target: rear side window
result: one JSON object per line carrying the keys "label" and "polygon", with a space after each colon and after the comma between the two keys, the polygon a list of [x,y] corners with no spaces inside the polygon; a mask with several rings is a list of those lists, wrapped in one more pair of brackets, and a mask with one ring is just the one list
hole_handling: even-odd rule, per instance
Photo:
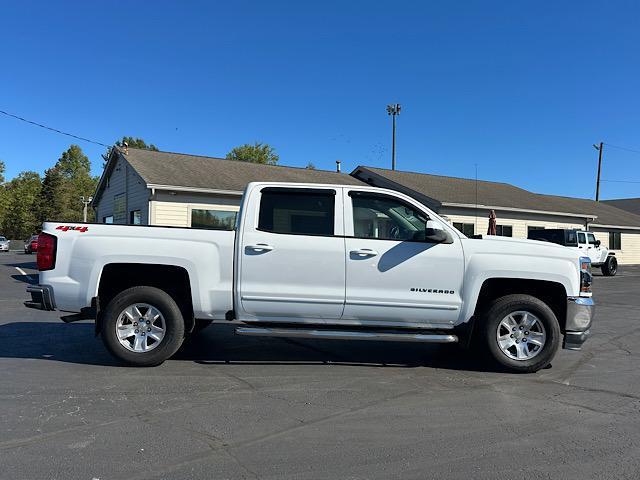
{"label": "rear side window", "polygon": [[331,190],[268,188],[262,190],[259,215],[258,230],[284,234],[315,235],[329,236],[334,235],[335,198],[335,191]]}

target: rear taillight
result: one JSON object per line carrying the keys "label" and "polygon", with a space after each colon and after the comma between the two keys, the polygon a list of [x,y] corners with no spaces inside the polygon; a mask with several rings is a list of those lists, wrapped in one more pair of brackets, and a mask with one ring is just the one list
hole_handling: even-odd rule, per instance
{"label": "rear taillight", "polygon": [[37,266],[39,271],[51,270],[55,268],[56,256],[57,239],[55,236],[45,233],[41,233],[38,238],[37,245]]}

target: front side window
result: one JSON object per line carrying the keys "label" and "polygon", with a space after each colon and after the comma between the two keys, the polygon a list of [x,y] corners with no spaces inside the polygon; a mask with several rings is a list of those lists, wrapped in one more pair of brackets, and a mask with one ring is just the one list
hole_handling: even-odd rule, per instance
{"label": "front side window", "polygon": [[208,209],[193,209],[191,212],[191,228],[198,228],[220,230],[234,230],[236,221],[237,212],[233,211],[229,211]]}
{"label": "front side window", "polygon": [[472,237],[475,233],[475,225],[472,223],[453,222],[454,229],[455,228],[468,237]]}
{"label": "front side window", "polygon": [[590,233],[587,234],[588,243],[595,246],[596,240],[594,235]]}
{"label": "front side window", "polygon": [[335,198],[335,190],[270,188],[264,188],[261,193],[258,229],[264,231],[283,234],[314,235],[330,236],[334,234]]}
{"label": "front side window", "polygon": [[352,201],[354,237],[359,238],[367,238],[404,241],[412,240],[421,241],[425,240],[425,224],[429,217],[409,204],[389,196],[363,193],[351,192]]}

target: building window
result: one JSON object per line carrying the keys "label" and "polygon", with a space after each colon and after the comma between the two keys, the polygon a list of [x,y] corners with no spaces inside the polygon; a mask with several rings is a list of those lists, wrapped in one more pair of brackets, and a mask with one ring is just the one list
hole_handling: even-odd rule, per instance
{"label": "building window", "polygon": [[261,193],[261,198],[258,229],[269,232],[285,234],[334,235],[335,190],[303,190],[272,188],[264,188]]}
{"label": "building window", "polygon": [[103,223],[106,224],[113,224],[114,217],[112,216],[104,216],[103,219]]}
{"label": "building window", "polygon": [[546,228],[543,226],[528,226],[527,228],[527,232],[528,234],[533,231],[539,230],[543,230]]}
{"label": "building window", "polygon": [[139,210],[132,210],[134,211],[130,211],[130,216],[129,223],[132,225],[141,225],[141,211]]}
{"label": "building window", "polygon": [[359,238],[368,238],[385,240],[406,241],[417,240],[415,241],[425,241],[425,227],[428,217],[414,207],[397,199],[383,195],[355,192],[351,192],[353,217],[354,237]]}
{"label": "building window", "polygon": [[237,212],[233,211],[202,209],[192,209],[191,214],[191,228],[198,228],[220,230],[234,230],[236,221]]}
{"label": "building window", "polygon": [[114,195],[113,216],[113,223],[120,224],[124,224],[126,221],[126,215],[125,194]]}
{"label": "building window", "polygon": [[621,250],[621,232],[609,232],[609,249],[612,250]]}
{"label": "building window", "polygon": [[512,226],[510,225],[497,225],[496,228],[496,236],[512,237]]}
{"label": "building window", "polygon": [[475,226],[473,223],[469,223],[453,222],[453,226],[466,236],[469,237],[473,236],[475,233]]}

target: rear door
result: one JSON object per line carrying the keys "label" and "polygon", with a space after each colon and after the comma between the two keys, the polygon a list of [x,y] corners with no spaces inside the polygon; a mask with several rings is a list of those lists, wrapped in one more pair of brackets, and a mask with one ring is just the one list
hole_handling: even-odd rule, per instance
{"label": "rear door", "polygon": [[239,319],[246,321],[320,322],[326,319],[336,320],[341,317],[344,305],[345,285],[344,239],[342,216],[342,190],[333,188],[308,188],[262,187],[260,191],[251,195],[247,209],[247,217],[244,221],[239,243],[238,266],[239,307],[236,312]]}
{"label": "rear door", "polygon": [[436,244],[424,240],[425,222],[430,216],[414,203],[388,194],[352,190],[345,194],[346,269],[346,295],[342,323],[403,325],[408,326],[450,325],[458,320],[462,299],[461,293],[464,269],[464,258],[460,238],[453,234],[453,244]]}

